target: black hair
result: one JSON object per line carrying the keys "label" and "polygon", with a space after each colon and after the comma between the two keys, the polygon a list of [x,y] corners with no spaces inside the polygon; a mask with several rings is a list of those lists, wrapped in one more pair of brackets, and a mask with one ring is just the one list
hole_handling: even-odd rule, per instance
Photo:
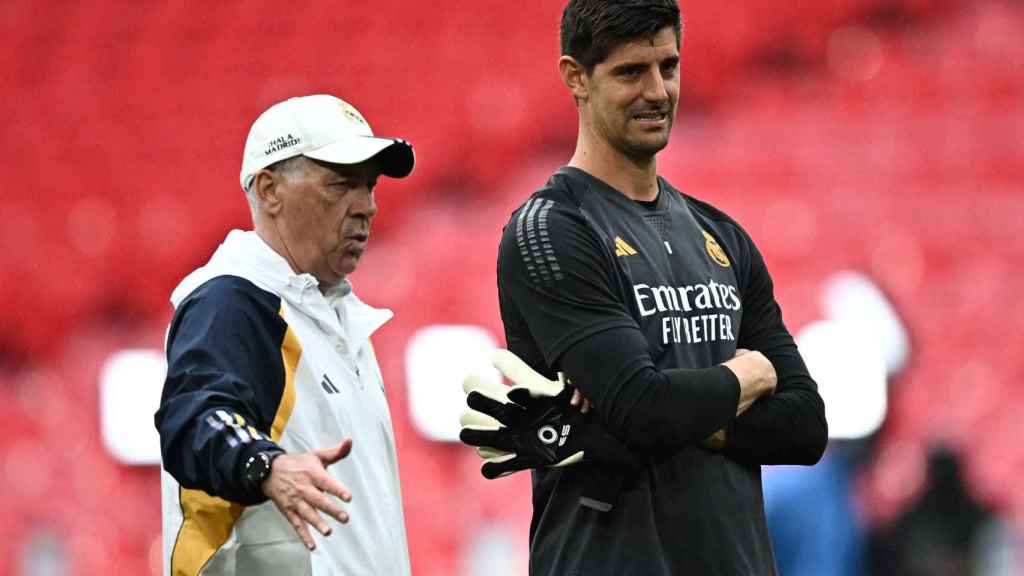
{"label": "black hair", "polygon": [[637,39],[652,38],[658,31],[667,26],[672,26],[675,32],[677,47],[681,37],[681,26],[680,11],[676,0],[570,0],[563,12],[560,31],[561,53],[571,57],[581,64],[588,74],[620,44]]}

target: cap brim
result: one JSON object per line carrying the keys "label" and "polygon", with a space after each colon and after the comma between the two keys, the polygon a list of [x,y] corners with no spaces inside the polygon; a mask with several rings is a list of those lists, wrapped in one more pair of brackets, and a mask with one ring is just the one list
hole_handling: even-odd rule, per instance
{"label": "cap brim", "polygon": [[415,157],[412,146],[404,140],[395,138],[364,136],[354,136],[302,153],[307,157],[335,164],[357,164],[376,157],[379,161],[382,174],[395,178],[403,178],[412,172],[415,162]]}

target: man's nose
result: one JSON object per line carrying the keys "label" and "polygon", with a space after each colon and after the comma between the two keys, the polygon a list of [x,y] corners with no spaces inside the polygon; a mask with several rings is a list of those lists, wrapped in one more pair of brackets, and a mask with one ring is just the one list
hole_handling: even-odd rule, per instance
{"label": "man's nose", "polygon": [[372,219],[376,214],[378,209],[372,188],[367,187],[362,187],[359,192],[358,198],[353,202],[352,211],[354,215],[364,216],[368,219]]}
{"label": "man's nose", "polygon": [[669,99],[665,81],[658,67],[653,67],[646,73],[644,88],[644,99],[650,102],[662,102]]}

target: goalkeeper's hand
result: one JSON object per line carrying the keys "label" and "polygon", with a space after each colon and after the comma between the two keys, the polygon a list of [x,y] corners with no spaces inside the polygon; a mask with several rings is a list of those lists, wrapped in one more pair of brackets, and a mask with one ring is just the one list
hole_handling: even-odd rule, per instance
{"label": "goalkeeper's hand", "polygon": [[626,447],[603,428],[598,421],[569,405],[574,391],[560,376],[559,381],[551,381],[536,372],[511,352],[501,349],[492,354],[491,361],[514,384],[512,388],[472,375],[466,378],[464,385],[469,409],[462,415],[460,439],[466,444],[477,447],[478,454],[486,460],[481,471],[486,478],[492,479],[530,468],[566,466],[586,460],[634,469],[638,464]]}

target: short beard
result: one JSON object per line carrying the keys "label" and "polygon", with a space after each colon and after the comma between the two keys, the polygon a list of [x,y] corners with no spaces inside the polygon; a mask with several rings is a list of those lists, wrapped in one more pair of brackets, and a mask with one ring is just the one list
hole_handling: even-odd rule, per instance
{"label": "short beard", "polygon": [[[667,136],[664,140],[658,142],[652,143],[648,141],[636,141],[629,139],[624,139],[612,145],[622,154],[635,161],[645,161],[655,156],[668,145],[669,139]],[[671,128],[671,123],[668,127],[670,134]]]}

